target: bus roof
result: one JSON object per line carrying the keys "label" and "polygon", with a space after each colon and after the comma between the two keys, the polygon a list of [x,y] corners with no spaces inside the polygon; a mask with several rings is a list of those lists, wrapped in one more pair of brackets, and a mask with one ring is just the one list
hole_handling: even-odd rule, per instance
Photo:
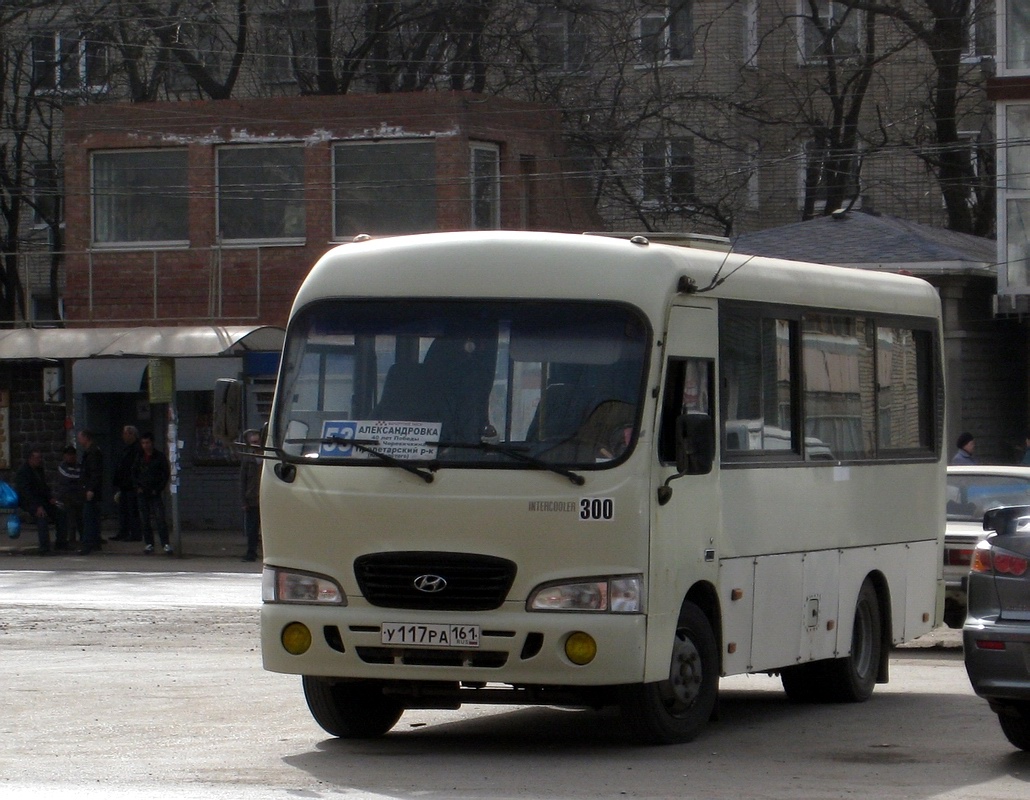
{"label": "bus roof", "polygon": [[702,294],[717,298],[760,301],[923,317],[939,317],[939,300],[935,290],[923,280],[909,276],[652,243],[644,236],[624,241],[608,236],[506,231],[482,231],[410,235],[357,241],[333,248],[314,265],[297,295],[294,310],[323,298],[456,298],[597,299],[631,303],[655,319],[662,319],[684,277],[692,281]]}

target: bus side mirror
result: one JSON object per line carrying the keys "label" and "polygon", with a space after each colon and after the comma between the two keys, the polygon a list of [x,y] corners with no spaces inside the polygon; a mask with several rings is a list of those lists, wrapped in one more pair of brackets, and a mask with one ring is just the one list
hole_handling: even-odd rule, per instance
{"label": "bus side mirror", "polygon": [[714,434],[712,418],[706,414],[693,413],[680,416],[677,420],[676,451],[677,470],[679,474],[706,474],[711,471],[714,459]]}
{"label": "bus side mirror", "polygon": [[216,438],[227,443],[235,442],[239,438],[241,423],[241,415],[243,396],[243,382],[235,379],[222,378],[216,381],[214,393],[212,431]]}

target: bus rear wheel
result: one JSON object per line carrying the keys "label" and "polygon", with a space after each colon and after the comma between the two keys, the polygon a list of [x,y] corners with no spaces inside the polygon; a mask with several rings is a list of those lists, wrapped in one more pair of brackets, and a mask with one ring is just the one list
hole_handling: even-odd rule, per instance
{"label": "bus rear wheel", "polygon": [[863,702],[872,695],[878,675],[883,646],[882,633],[882,621],[879,598],[871,582],[867,579],[861,587],[856,604],[850,655],[843,658],[815,661],[787,668],[781,671],[781,680],[788,698],[796,702]]}
{"label": "bus rear wheel", "polygon": [[638,740],[655,744],[669,744],[691,741],[698,735],[712,715],[717,700],[719,672],[717,643],[709,620],[697,606],[686,602],[680,613],[676,629],[668,679],[628,688],[621,704],[622,715]]}
{"label": "bus rear wheel", "polygon": [[388,732],[397,722],[405,709],[398,699],[384,695],[380,684],[370,681],[337,681],[328,678],[313,676],[302,676],[302,683],[306,702],[315,721],[327,732],[334,736],[342,738],[376,738]]}

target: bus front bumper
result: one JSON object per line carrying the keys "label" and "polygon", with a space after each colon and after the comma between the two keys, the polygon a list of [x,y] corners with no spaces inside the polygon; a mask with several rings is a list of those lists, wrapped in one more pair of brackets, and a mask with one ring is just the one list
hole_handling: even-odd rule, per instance
{"label": "bus front bumper", "polygon": [[[261,613],[263,668],[273,672],[342,678],[409,681],[457,681],[469,683],[496,682],[514,685],[595,686],[638,683],[643,680],[646,627],[646,616],[639,614],[526,612],[523,607],[489,613],[431,612],[373,608],[265,603]],[[417,630],[445,631],[451,627],[478,626],[478,646],[448,646],[383,643],[383,624],[393,623]],[[284,632],[293,650],[297,651],[298,623],[310,634],[310,643],[301,653],[290,653],[284,643]],[[575,663],[570,657],[570,636],[586,634],[572,639],[581,646],[572,653],[581,662],[594,645],[597,653],[585,663]]]}

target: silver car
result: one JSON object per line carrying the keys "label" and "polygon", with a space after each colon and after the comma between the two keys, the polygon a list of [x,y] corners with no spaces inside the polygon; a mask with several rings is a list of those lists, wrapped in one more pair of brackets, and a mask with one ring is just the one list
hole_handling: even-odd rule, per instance
{"label": "silver car", "polygon": [[997,715],[1003,732],[1011,743],[1022,750],[1030,750],[1030,505],[994,509],[986,512],[982,525],[988,536],[975,547],[968,582],[968,614],[963,627],[963,639],[965,664],[974,692],[988,700],[991,708]]}
{"label": "silver car", "polygon": [[1030,505],[1030,467],[1014,466],[978,466],[948,466],[947,471],[947,489],[946,524],[943,562],[943,576],[946,583],[944,621],[949,627],[961,628],[966,615],[966,583],[974,550],[977,545],[987,534],[982,525],[985,511],[999,506]]}

